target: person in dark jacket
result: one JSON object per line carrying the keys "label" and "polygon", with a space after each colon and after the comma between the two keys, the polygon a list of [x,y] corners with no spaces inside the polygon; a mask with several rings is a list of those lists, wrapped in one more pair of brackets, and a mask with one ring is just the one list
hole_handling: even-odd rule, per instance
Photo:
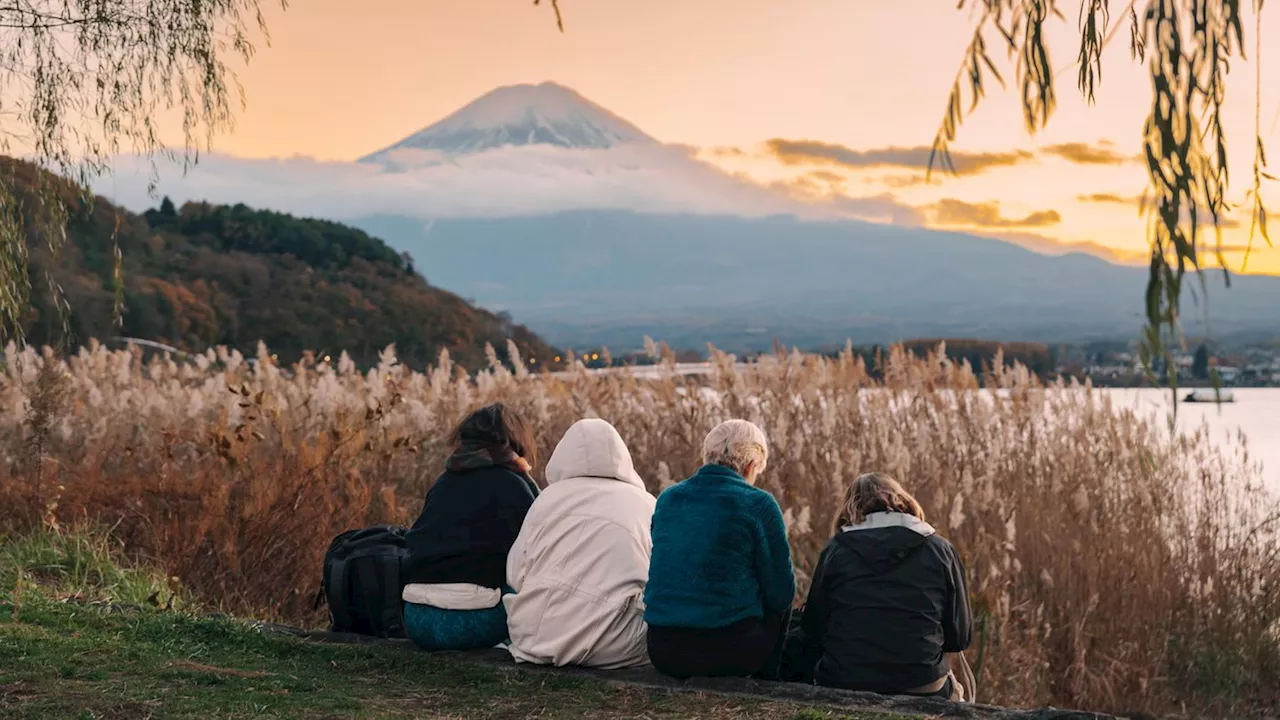
{"label": "person in dark jacket", "polygon": [[505,576],[507,556],[539,491],[529,472],[536,459],[534,439],[529,425],[515,412],[499,403],[478,409],[465,418],[450,437],[451,452],[444,472],[428,491],[421,514],[406,537],[408,555],[402,573],[406,633],[419,646],[429,650],[459,650],[492,647],[508,640],[506,614],[501,598],[508,589]]}
{"label": "person in dark jacket", "polygon": [[713,429],[704,442],[703,466],[696,474],[660,494],[651,523],[652,551],[644,597],[649,659],[658,671],[677,678],[700,676],[751,676],[761,672],[778,656],[795,592],[794,580],[784,520],[776,500],[768,492],[752,487],[767,464],[767,440],[760,428],[744,420],[731,420]]}
{"label": "person in dark jacket", "polygon": [[964,651],[972,641],[971,616],[964,569],[955,549],[927,523],[919,503],[896,481],[879,473],[859,477],[848,489],[842,520],[836,534],[818,559],[802,621],[803,635],[812,655],[819,658],[813,674],[817,685],[885,694],[936,696],[961,700],[963,693],[943,656]]}

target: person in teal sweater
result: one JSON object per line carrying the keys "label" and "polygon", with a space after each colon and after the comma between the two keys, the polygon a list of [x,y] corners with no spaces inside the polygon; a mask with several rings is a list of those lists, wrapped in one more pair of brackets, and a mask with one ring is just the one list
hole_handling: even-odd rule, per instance
{"label": "person in teal sweater", "polygon": [[673,677],[715,676],[746,677],[758,674],[778,658],[796,590],[782,511],[771,494],[753,486],[769,460],[767,441],[762,429],[747,421],[733,419],[713,429],[704,442],[702,467],[691,477],[666,490],[658,498],[652,521],[652,555],[644,598],[650,660],[657,670]]}

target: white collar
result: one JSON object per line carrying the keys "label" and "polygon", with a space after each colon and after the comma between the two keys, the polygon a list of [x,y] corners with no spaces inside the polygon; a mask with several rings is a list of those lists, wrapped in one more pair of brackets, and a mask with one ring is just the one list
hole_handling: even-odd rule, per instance
{"label": "white collar", "polygon": [[930,524],[910,514],[897,512],[877,512],[869,515],[860,523],[845,526],[841,529],[845,532],[878,529],[892,527],[905,527],[925,537],[933,536],[936,531]]}

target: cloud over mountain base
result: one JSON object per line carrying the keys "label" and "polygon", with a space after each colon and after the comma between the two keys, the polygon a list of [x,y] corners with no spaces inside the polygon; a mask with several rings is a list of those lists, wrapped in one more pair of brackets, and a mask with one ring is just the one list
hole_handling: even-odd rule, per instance
{"label": "cloud over mountain base", "polygon": [[204,201],[222,204],[244,203],[296,214],[340,220],[369,215],[398,215],[422,219],[458,217],[508,217],[593,209],[610,209],[657,213],[726,214],[753,217],[780,214],[813,214],[815,209],[777,192],[742,181],[691,157],[689,150],[669,145],[623,145],[604,149],[570,149],[538,145],[504,147],[461,156],[416,150],[395,150],[381,157],[379,162],[328,162],[302,157],[282,159],[247,159],[211,154],[185,174],[176,166],[158,166],[159,179],[154,195],[147,191],[153,167],[146,160],[134,157],[117,158],[113,176],[100,179],[93,190],[135,211],[155,206],[157,196],[170,196],[175,202]]}

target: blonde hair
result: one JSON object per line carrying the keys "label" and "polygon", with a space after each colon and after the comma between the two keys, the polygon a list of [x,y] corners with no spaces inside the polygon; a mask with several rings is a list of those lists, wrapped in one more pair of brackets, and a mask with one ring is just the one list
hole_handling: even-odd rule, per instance
{"label": "blonde hair", "polygon": [[757,473],[762,472],[767,464],[768,454],[767,438],[762,430],[753,423],[743,420],[729,420],[717,426],[707,435],[703,445],[703,464],[725,466],[737,472],[749,481],[753,479],[745,475],[750,466]]}
{"label": "blonde hair", "polygon": [[925,514],[919,502],[896,480],[886,474],[878,473],[869,473],[859,477],[850,484],[847,490],[843,511],[845,521],[852,524],[862,523],[868,515],[878,512],[899,512],[915,516],[921,520],[925,520]]}

